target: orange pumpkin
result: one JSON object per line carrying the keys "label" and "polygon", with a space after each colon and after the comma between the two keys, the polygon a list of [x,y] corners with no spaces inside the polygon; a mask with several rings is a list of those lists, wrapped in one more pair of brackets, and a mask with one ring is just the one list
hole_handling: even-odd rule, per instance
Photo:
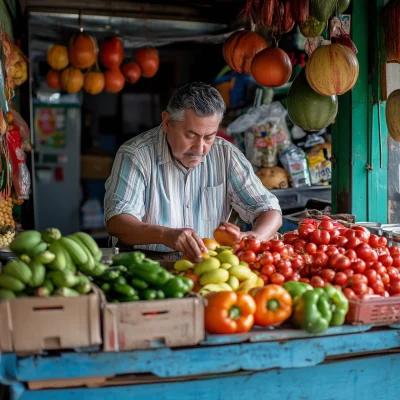
{"label": "orange pumpkin", "polygon": [[123,60],[124,56],[124,49],[122,41],[116,36],[105,41],[101,44],[100,49],[99,56],[101,64],[107,68],[115,68],[120,66]]}
{"label": "orange pumpkin", "polygon": [[280,87],[289,81],[292,73],[292,65],[289,57],[282,49],[273,47],[275,48],[266,48],[255,55],[251,64],[251,72],[255,80],[260,84],[267,87]]}
{"label": "orange pumpkin", "polygon": [[58,71],[52,69],[50,70],[49,70],[46,76],[46,80],[47,84],[50,88],[57,89],[57,90],[61,89],[61,84],[60,79],[61,73]]}
{"label": "orange pumpkin", "polygon": [[400,89],[397,89],[390,94],[387,100],[386,105],[386,120],[389,133],[394,140],[400,142],[400,112],[399,114],[400,106]]}
{"label": "orange pumpkin", "polygon": [[234,33],[228,38],[223,47],[223,55],[225,62],[229,65],[231,69],[239,73],[250,74],[251,72],[251,63],[255,55],[266,48],[267,48],[267,41],[257,33],[245,30],[243,31],[239,31]]}
{"label": "orange pumpkin", "polygon": [[49,66],[54,70],[58,71],[62,70],[67,67],[69,63],[68,52],[67,47],[62,45],[53,44],[48,50],[46,59]]}
{"label": "orange pumpkin", "polygon": [[141,70],[139,64],[136,62],[128,62],[130,63],[123,64],[121,68],[121,70],[126,80],[126,82],[133,84],[137,82],[140,78],[141,74]]}
{"label": "orange pumpkin", "polygon": [[322,95],[326,96],[341,95],[353,88],[357,80],[359,72],[359,66],[357,58],[353,51],[349,47],[338,44],[332,44],[328,45],[323,45],[314,50],[305,67],[306,77],[309,84],[313,90]]}
{"label": "orange pumpkin", "polygon": [[159,57],[158,52],[155,48],[149,47],[145,47],[137,50],[135,58],[142,72],[142,77],[146,78],[150,78],[154,77],[157,72],[159,68]]}
{"label": "orange pumpkin", "polygon": [[124,86],[125,82],[125,78],[120,69],[118,68],[114,68],[116,69],[110,69],[106,71],[105,71],[104,75],[105,79],[105,90],[108,92],[112,93],[116,93],[122,90]]}
{"label": "orange pumpkin", "polygon": [[95,95],[103,91],[103,90],[105,86],[105,79],[104,74],[100,71],[90,71],[85,74],[84,81],[84,90],[88,93]]}
{"label": "orange pumpkin", "polygon": [[91,67],[96,61],[96,57],[97,49],[95,44],[95,40],[91,37],[83,33],[78,33],[71,38],[69,45],[69,58],[72,65],[77,68],[81,69],[85,69]]}
{"label": "orange pumpkin", "polygon": [[84,83],[84,77],[82,72],[78,69],[72,66],[71,66],[62,71],[61,76],[61,86],[66,92],[71,93],[75,93],[79,92],[82,88]]}

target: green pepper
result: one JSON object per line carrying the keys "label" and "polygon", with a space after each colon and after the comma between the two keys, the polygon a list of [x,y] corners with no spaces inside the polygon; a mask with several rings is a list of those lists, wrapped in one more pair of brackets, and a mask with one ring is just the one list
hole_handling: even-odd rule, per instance
{"label": "green pepper", "polygon": [[104,283],[100,286],[101,290],[105,293],[108,293],[110,291],[111,287],[110,283],[106,282]]}
{"label": "green pepper", "polygon": [[145,289],[147,290],[140,291],[139,295],[141,300],[155,300],[157,297],[157,290],[151,289]]}
{"label": "green pepper", "polygon": [[289,292],[293,300],[302,295],[305,291],[309,290],[313,290],[313,286],[307,283],[303,282],[292,281],[288,281],[283,284],[282,287]]}
{"label": "green pepper", "polygon": [[347,314],[349,307],[348,300],[341,290],[338,289],[333,286],[325,286],[323,289],[329,300],[331,308],[332,314],[332,318],[330,322],[330,326],[341,326],[345,322],[345,318]]}
{"label": "green pepper", "polygon": [[161,290],[157,290],[157,298],[158,300],[162,300],[165,299],[165,295],[163,291]]}
{"label": "green pepper", "polygon": [[189,278],[184,276],[180,276],[180,279],[183,280],[186,285],[186,293],[192,290],[194,286],[194,282]]}
{"label": "green pepper", "polygon": [[141,279],[137,278],[133,278],[131,281],[132,286],[137,289],[143,290],[148,288],[148,283]]}
{"label": "green pepper", "polygon": [[113,257],[113,265],[122,265],[128,267],[133,264],[140,263],[144,260],[145,256],[144,253],[140,252],[123,252]]}
{"label": "green pepper", "polygon": [[294,315],[294,322],[303,329],[311,333],[321,333],[328,329],[332,316],[331,307],[327,296],[325,292],[322,288],[316,288],[314,289],[305,291],[299,298],[295,306]]}
{"label": "green pepper", "polygon": [[135,289],[129,285],[125,284],[114,283],[112,288],[114,292],[125,297],[130,297],[136,294],[137,294]]}
{"label": "green pepper", "polygon": [[149,263],[142,262],[138,263],[132,265],[128,267],[128,271],[133,277],[142,279],[146,282],[151,285],[162,286],[171,278],[171,274],[163,268],[161,266]]}
{"label": "green pepper", "polygon": [[187,283],[179,276],[175,276],[174,278],[169,280],[162,288],[162,290],[164,293],[166,298],[182,298],[187,292]]}

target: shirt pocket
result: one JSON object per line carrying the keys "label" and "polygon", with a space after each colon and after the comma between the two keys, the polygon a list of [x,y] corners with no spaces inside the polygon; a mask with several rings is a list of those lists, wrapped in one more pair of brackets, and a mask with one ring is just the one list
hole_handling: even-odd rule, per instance
{"label": "shirt pocket", "polygon": [[208,221],[212,221],[216,220],[220,218],[220,211],[223,206],[224,202],[224,183],[216,186],[208,187],[203,187],[202,190],[202,219]]}

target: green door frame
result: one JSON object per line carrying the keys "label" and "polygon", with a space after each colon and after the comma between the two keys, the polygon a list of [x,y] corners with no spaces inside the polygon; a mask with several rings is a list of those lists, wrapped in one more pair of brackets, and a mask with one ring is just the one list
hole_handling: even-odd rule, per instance
{"label": "green door frame", "polygon": [[332,127],[332,149],[333,153],[332,168],[332,202],[333,212],[348,213],[356,215],[357,221],[366,221],[387,223],[388,217],[388,150],[387,129],[385,119],[385,102],[381,102],[381,70],[384,66],[382,22],[380,17],[385,1],[352,0],[352,10],[351,33],[358,50],[357,56],[360,67],[359,77],[352,91],[347,93],[339,98],[339,111],[337,121]]}

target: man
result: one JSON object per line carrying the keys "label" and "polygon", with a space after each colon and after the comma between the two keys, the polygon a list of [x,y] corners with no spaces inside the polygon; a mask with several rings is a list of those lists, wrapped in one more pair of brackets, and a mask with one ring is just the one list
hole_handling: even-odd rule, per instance
{"label": "man", "polygon": [[[122,243],[145,251],[160,252],[179,251],[195,262],[201,260],[201,254],[207,252],[201,238],[211,237],[218,226],[234,234],[237,239],[251,235],[261,240],[268,240],[275,234],[282,222],[280,208],[277,198],[266,189],[255,174],[251,165],[239,149],[223,139],[216,137],[219,125],[225,112],[225,104],[217,89],[203,83],[192,83],[181,88],[171,97],[166,111],[162,112],[162,125],[131,139],[119,148],[111,174],[106,183],[105,216],[107,231]],[[228,221],[233,207],[243,220],[254,225],[252,231],[244,233]]]}

